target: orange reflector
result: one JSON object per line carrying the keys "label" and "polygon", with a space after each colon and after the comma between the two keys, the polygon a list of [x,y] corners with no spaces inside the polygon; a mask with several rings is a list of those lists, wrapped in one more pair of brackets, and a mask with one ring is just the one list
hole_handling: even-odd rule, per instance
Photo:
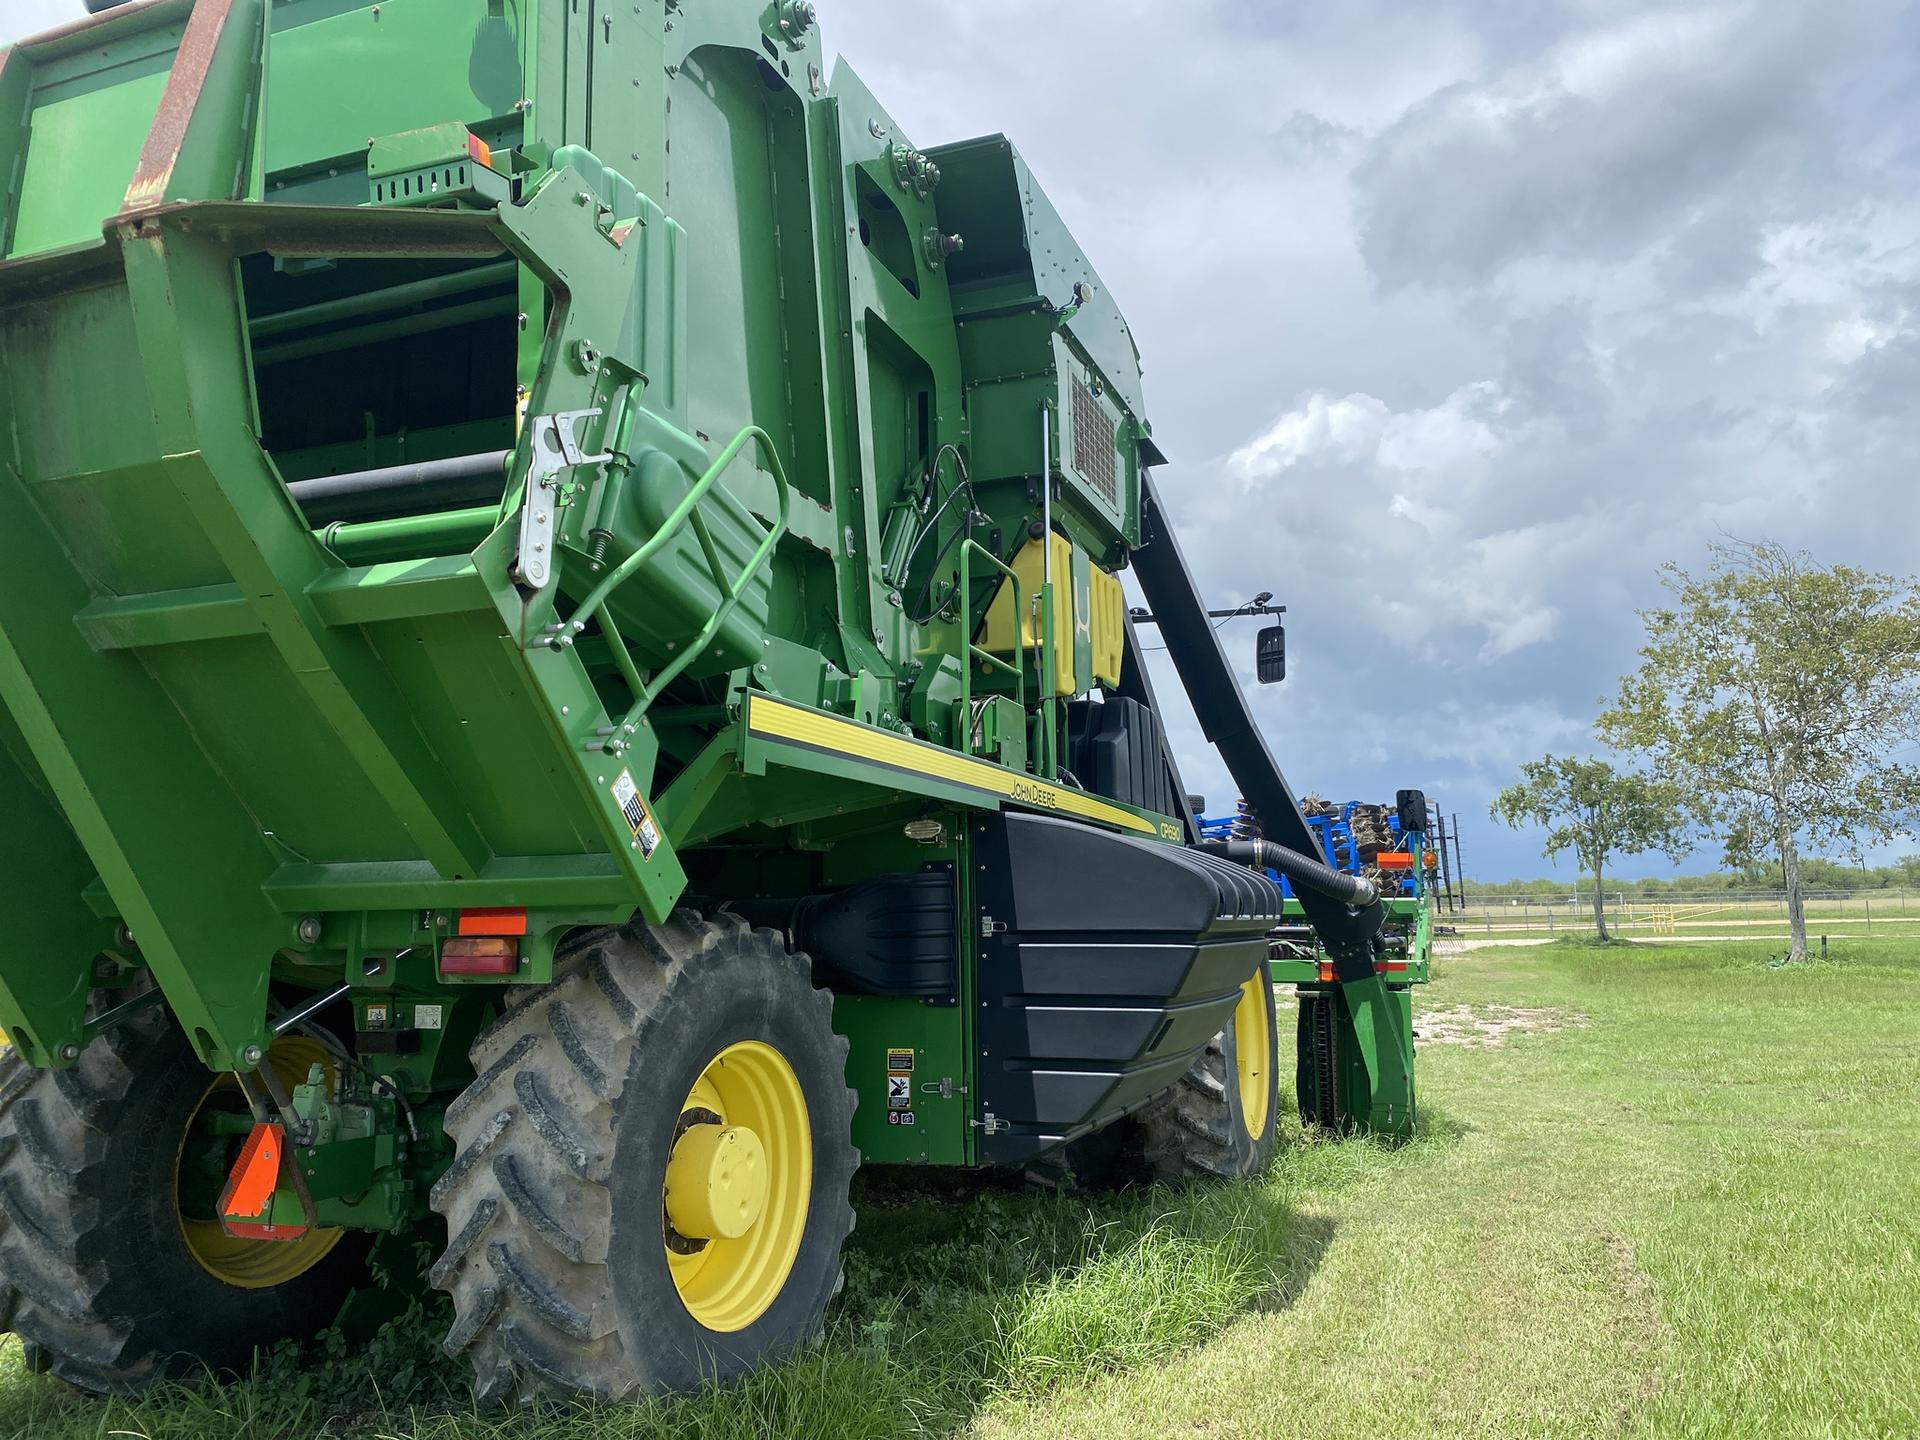
{"label": "orange reflector", "polygon": [[1380,852],[1375,857],[1375,862],[1382,870],[1407,870],[1413,868],[1414,862],[1412,854],[1408,852]]}
{"label": "orange reflector", "polygon": [[458,934],[462,936],[525,936],[528,932],[527,910],[523,907],[515,908],[483,908],[463,910],[459,915]]}
{"label": "orange reflector", "polygon": [[241,1220],[256,1220],[265,1213],[278,1185],[282,1157],[284,1153],[284,1128],[276,1123],[256,1123],[243,1146],[221,1201],[221,1212],[224,1217]]}
{"label": "orange reflector", "polygon": [[1335,977],[1334,964],[1322,961],[1318,968],[1319,980],[1324,983],[1331,983]]}
{"label": "orange reflector", "polygon": [[450,938],[442,947],[439,969],[443,975],[467,975],[486,976],[515,974],[519,967],[518,945],[513,939],[504,937]]}
{"label": "orange reflector", "polygon": [[481,165],[492,169],[492,154],[491,147],[479,137],[469,133],[468,148],[470,157]]}

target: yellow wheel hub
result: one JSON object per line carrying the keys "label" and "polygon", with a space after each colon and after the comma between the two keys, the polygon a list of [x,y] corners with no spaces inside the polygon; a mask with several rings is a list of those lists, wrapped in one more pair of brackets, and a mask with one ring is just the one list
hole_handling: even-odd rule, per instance
{"label": "yellow wheel hub", "polygon": [[813,1160],[808,1108],[796,1073],[777,1049],[756,1040],[729,1045],[709,1062],[683,1102],[663,1187],[663,1236],[668,1266],[679,1298],[691,1316],[709,1330],[726,1333],[743,1330],[764,1315],[781,1293],[800,1253],[810,1206]]}
{"label": "yellow wheel hub", "polygon": [[1234,1014],[1234,1026],[1239,1092],[1243,1122],[1249,1135],[1256,1141],[1264,1137],[1270,1120],[1272,1079],[1269,1070],[1272,1052],[1269,981],[1263,964],[1260,972],[1245,984]]}
{"label": "yellow wheel hub", "polygon": [[[321,1262],[346,1235],[342,1229],[313,1229],[294,1241],[262,1241],[228,1236],[219,1221],[203,1198],[190,1208],[184,1203],[188,1148],[201,1124],[219,1112],[247,1115],[245,1099],[233,1075],[222,1075],[214,1080],[202,1097],[182,1134],[175,1165],[176,1210],[183,1238],[194,1259],[217,1280],[240,1289],[270,1289],[293,1281]],[[333,1058],[317,1043],[303,1037],[285,1037],[275,1044],[268,1059],[287,1088],[306,1082],[313,1063],[321,1064],[330,1077],[336,1074]],[[228,1146],[227,1163],[238,1155],[239,1135]]]}
{"label": "yellow wheel hub", "polygon": [[760,1220],[768,1199],[769,1183],[765,1146],[752,1129],[701,1124],[689,1129],[674,1149],[666,1178],[667,1215],[676,1232],[687,1239],[740,1239]]}

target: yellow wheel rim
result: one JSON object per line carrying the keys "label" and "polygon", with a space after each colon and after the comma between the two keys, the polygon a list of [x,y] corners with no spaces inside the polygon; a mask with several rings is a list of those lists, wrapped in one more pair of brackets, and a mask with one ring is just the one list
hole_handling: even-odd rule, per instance
{"label": "yellow wheel rim", "polygon": [[809,1113],[798,1077],[780,1052],[760,1041],[744,1041],[725,1048],[707,1065],[682,1104],[663,1188],[662,1206],[665,1255],[678,1296],[690,1315],[709,1331],[728,1333],[743,1330],[764,1315],[784,1288],[801,1249],[809,1211],[813,1168]]}
{"label": "yellow wheel rim", "polygon": [[[220,1075],[209,1085],[183,1130],[175,1165],[176,1214],[189,1252],[205,1271],[228,1286],[251,1290],[269,1289],[291,1282],[321,1262],[345,1236],[344,1230],[314,1228],[295,1241],[261,1241],[232,1237],[223,1230],[212,1205],[207,1204],[204,1181],[196,1187],[190,1174],[189,1147],[201,1122],[219,1111],[244,1114],[247,1105],[233,1075]],[[275,1043],[268,1060],[288,1088],[305,1083],[313,1064],[320,1063],[331,1077],[336,1075],[335,1062],[320,1044],[304,1037],[286,1037]],[[238,1153],[239,1136],[227,1147],[229,1164]]]}
{"label": "yellow wheel rim", "polygon": [[1270,1119],[1272,1078],[1269,1072],[1272,1053],[1269,1005],[1269,981],[1263,969],[1244,985],[1234,1015],[1238,1084],[1243,1122],[1249,1135],[1256,1141],[1264,1137]]}

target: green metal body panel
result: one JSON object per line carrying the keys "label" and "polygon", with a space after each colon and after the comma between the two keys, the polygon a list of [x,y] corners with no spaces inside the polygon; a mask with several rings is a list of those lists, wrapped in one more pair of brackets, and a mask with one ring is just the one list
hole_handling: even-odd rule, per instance
{"label": "green metal body panel", "polygon": [[[958,866],[960,983],[954,1001],[839,996],[862,1153],[889,1163],[977,1163],[967,811],[1016,807],[1173,842],[1180,824],[1062,780],[1063,707],[1040,697],[1056,643],[1092,686],[1085,624],[1055,635],[1053,593],[1087,616],[1092,566],[1118,569],[1139,537],[1139,472],[1149,433],[1127,326],[1016,152],[1001,138],[921,153],[844,65],[829,80],[817,34],[780,31],[777,7],[740,0],[277,0],[169,0],[92,20],[0,57],[0,173],[17,175],[0,213],[0,702],[0,1024],[34,1065],[67,1065],[91,1037],[85,1006],[99,976],[148,973],[209,1067],[248,1070],[271,1040],[272,996],[350,985],[357,1029],[411,1037],[381,1063],[430,1135],[401,1167],[390,1152],[397,1123],[305,1152],[315,1201],[332,1221],[388,1229],[413,1209],[439,1155],[433,1108],[471,1079],[465,1047],[511,986],[550,980],[556,944],[576,927],[667,917],[684,896],[805,894],[935,862]],[[506,451],[499,502],[313,522],[290,486],[351,472]],[[1072,543],[1070,566],[1039,587],[1044,643],[995,671],[971,651],[1010,563],[1046,519]],[[439,962],[464,910],[524,908],[527,932],[510,975],[446,975]],[[490,147],[490,179],[453,184],[466,134]],[[390,182],[435,172],[446,180],[427,200]],[[902,831],[934,816],[950,838],[928,847]],[[898,1074],[911,1074],[910,1107],[887,1103]]]}

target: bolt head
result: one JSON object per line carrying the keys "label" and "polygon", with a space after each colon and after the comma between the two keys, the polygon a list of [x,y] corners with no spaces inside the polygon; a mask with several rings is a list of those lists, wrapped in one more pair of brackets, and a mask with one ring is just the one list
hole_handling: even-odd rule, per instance
{"label": "bolt head", "polygon": [[243,1058],[248,1065],[258,1065],[264,1057],[264,1051],[258,1044],[248,1046],[243,1054]]}
{"label": "bolt head", "polygon": [[78,1045],[70,1043],[61,1047],[60,1056],[63,1061],[69,1063],[76,1061],[79,1057],[81,1052]]}
{"label": "bolt head", "polygon": [[316,916],[306,916],[301,919],[297,927],[298,938],[304,943],[310,945],[320,941],[323,928],[321,919]]}

